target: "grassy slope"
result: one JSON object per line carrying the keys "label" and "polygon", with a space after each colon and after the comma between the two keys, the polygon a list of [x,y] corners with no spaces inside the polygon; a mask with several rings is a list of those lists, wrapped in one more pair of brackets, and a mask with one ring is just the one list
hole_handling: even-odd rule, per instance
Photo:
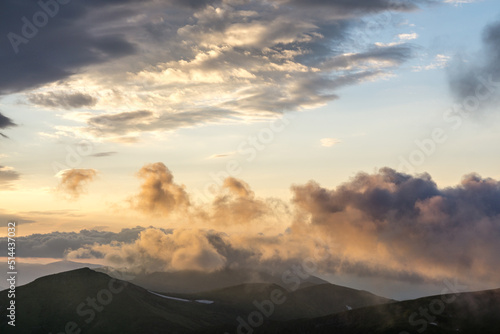
{"label": "grassy slope", "polygon": [[[95,298],[101,289],[108,289],[111,278],[104,274],[95,272],[89,269],[81,269],[44,277],[17,289],[16,298],[17,310],[16,333],[54,333],[64,332],[64,326],[69,321],[74,321],[83,329],[83,333],[149,333],[166,333],[187,332],[208,327],[234,319],[234,314],[221,312],[211,305],[180,302],[166,299],[153,295],[146,290],[129,283],[120,293],[114,294],[111,303],[105,306],[103,311],[96,314],[95,319],[87,324],[84,320],[88,318],[80,316],[76,311],[79,304],[86,301],[87,297]],[[6,309],[2,307],[0,311],[0,333],[14,332],[6,322]],[[7,305],[7,290],[0,294],[1,305]]]}
{"label": "grassy slope", "polygon": [[318,317],[346,310],[346,305],[354,308],[391,302],[391,300],[371,294],[367,292],[330,284],[321,284],[307,287],[294,291],[288,292],[282,287],[276,284],[254,283],[249,284],[244,284],[222,289],[200,293],[179,295],[179,296],[190,299],[205,299],[217,301],[221,305],[226,305],[238,310],[242,316],[257,309],[253,303],[254,301],[261,302],[265,300],[269,300],[273,290],[277,289],[281,291],[286,300],[283,304],[275,306],[274,311],[270,319],[283,320]]}
{"label": "grassy slope", "polygon": [[[430,315],[434,317],[425,327],[421,325],[411,325],[409,321],[410,316],[421,309],[430,309],[431,304],[438,309],[436,300],[442,300],[440,296],[427,297],[414,300],[368,307],[336,314],[320,318],[305,320],[299,320],[282,323],[274,322],[260,328],[256,333],[274,333],[278,334],[285,333],[292,334],[299,333],[303,334],[312,333],[318,334],[325,333],[351,334],[372,333],[397,334],[402,332],[431,334],[438,333],[445,333],[496,334],[500,333],[500,289],[459,294],[452,303],[444,303],[445,307],[441,314],[435,315],[429,311]],[[418,315],[414,320],[425,319],[424,316]],[[454,295],[447,295],[444,299],[450,299]]]}

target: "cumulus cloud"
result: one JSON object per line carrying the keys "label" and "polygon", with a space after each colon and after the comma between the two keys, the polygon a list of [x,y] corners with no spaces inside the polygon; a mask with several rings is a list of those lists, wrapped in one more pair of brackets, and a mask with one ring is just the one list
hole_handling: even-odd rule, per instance
{"label": "cumulus cloud", "polygon": [[89,183],[94,180],[98,172],[94,169],[67,169],[59,172],[56,176],[60,178],[60,182],[57,189],[61,192],[64,193],[73,199],[77,199],[82,194],[85,192],[85,186]]}
{"label": "cumulus cloud", "polygon": [[[192,205],[184,212],[183,226],[170,230],[150,228],[121,241],[86,238],[84,243],[69,247],[64,241],[58,240],[69,258],[105,258],[110,264],[139,272],[190,270],[214,271],[223,268],[241,268],[263,270],[284,270],[292,265],[313,258],[320,273],[341,274],[405,281],[413,283],[436,282],[453,278],[473,284],[498,282],[500,223],[500,181],[470,173],[455,187],[439,188],[428,174],[412,176],[384,168],[374,174],[360,173],[347,182],[333,189],[324,188],[314,181],[292,187],[293,199],[289,205],[258,198],[244,181],[232,178],[225,179],[223,191],[205,206]],[[175,206],[172,191],[180,193],[182,208],[187,205],[184,188],[174,184],[169,171],[161,163],[144,166],[141,174],[146,180],[146,199],[159,199],[160,212],[167,215]],[[275,214],[285,220],[271,228],[264,224]],[[75,236],[65,235],[61,239]]]}
{"label": "cumulus cloud", "polygon": [[[1,113],[0,114],[0,129],[5,129],[11,127],[16,126],[16,125],[9,117],[5,116]],[[0,136],[7,138],[7,136],[1,132],[0,131]]]}
{"label": "cumulus cloud", "polygon": [[[299,1],[213,1],[146,1],[139,3],[128,1],[117,6],[117,1],[91,2],[61,8],[61,13],[46,27],[42,38],[30,40],[19,53],[17,70],[21,75],[4,78],[6,92],[41,87],[30,92],[26,100],[39,106],[53,108],[92,108],[102,113],[81,119],[82,125],[67,130],[66,135],[91,135],[119,141],[136,141],[142,132],[156,132],[205,124],[255,121],[278,117],[284,112],[314,108],[337,98],[339,88],[390,75],[392,70],[413,57],[413,46],[405,44],[383,46],[370,44],[360,48],[351,45],[353,32],[360,28],[362,16],[390,10],[394,13],[414,10],[430,1]],[[46,61],[35,66],[29,52],[35,46],[42,54],[39,58]],[[47,62],[54,54],[70,60],[50,67]],[[71,8],[75,11],[73,20],[64,20]],[[89,33],[96,27],[100,30],[99,38]],[[29,5],[22,1],[18,9]],[[25,68],[31,68],[29,74],[21,71]],[[63,41],[56,47],[50,48],[57,41]]]}
{"label": "cumulus cloud", "polygon": [[278,199],[263,199],[256,197],[248,184],[242,180],[231,177],[226,178],[223,182],[220,190],[210,203],[193,203],[184,186],[176,184],[173,176],[169,169],[161,162],[147,164],[138,171],[137,176],[142,180],[139,193],[129,199],[133,208],[147,215],[167,218],[172,215],[187,224],[199,224],[207,228],[215,226],[234,227],[242,226],[253,227],[257,229],[269,228],[279,224],[283,219],[287,219],[290,215],[287,205]]}
{"label": "cumulus cloud", "polygon": [[256,198],[254,193],[246,182],[232,177],[229,177],[225,179],[222,187],[224,191],[213,200],[207,218],[212,225],[219,226],[224,225],[228,226],[248,225],[253,224],[258,226],[260,224],[264,225],[265,216],[271,214],[268,204],[263,200]]}
{"label": "cumulus cloud", "polygon": [[8,190],[12,189],[12,182],[17,180],[20,178],[20,174],[11,167],[5,166],[1,166],[0,164],[0,184],[1,190]]}
{"label": "cumulus cloud", "polygon": [[379,173],[370,175],[362,173],[334,190],[325,189],[313,182],[300,186],[293,186],[295,204],[311,216],[310,224],[329,236],[336,251],[341,252],[354,264],[390,271],[412,272],[420,276],[429,278],[446,277],[447,275],[464,277],[471,273],[477,279],[490,280],[493,268],[499,264],[494,255],[500,250],[496,241],[500,235],[500,182],[472,174],[464,177],[460,185],[452,188],[439,189],[428,174],[414,177],[396,172],[392,169],[384,168]]}
{"label": "cumulus cloud", "polygon": [[159,162],[157,163],[147,164],[138,171],[137,176],[143,180],[140,191],[132,200],[133,207],[143,212],[154,215],[168,215],[177,210],[185,210],[190,204],[189,197],[183,186],[175,184],[173,176],[169,169],[163,163]]}

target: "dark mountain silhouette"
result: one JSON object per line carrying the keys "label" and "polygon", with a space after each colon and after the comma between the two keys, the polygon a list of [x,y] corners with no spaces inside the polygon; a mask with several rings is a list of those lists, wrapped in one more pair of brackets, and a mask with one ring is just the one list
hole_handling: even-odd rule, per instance
{"label": "dark mountain silhouette", "polygon": [[[366,292],[330,284],[315,284],[291,292],[276,283],[248,283],[216,290],[193,293],[174,293],[154,292],[125,281],[115,279],[103,273],[86,268],[43,277],[16,289],[16,327],[8,326],[7,307],[0,308],[0,333],[52,334],[67,333],[114,333],[126,334],[185,333],[209,334],[214,333],[292,333],[395,333],[500,333],[500,289],[451,295],[427,297],[408,301],[396,302]],[[0,293],[0,305],[9,305],[8,290]]]}
{"label": "dark mountain silhouette", "polygon": [[441,334],[455,333],[468,334],[500,334],[500,289],[492,290],[426,297],[413,300],[367,307],[335,314],[319,318],[293,321],[284,323],[270,322],[255,331],[255,333],[296,334],[320,334],[324,333],[353,334],[369,333],[378,334],[406,334],[410,333]]}
{"label": "dark mountain silhouette", "polygon": [[[189,271],[167,272],[159,272],[134,276],[126,272],[118,272],[110,268],[104,267],[97,270],[119,278],[124,277],[133,277],[130,281],[135,284],[151,290],[173,293],[193,293],[205,291],[221,289],[245,283],[270,283],[279,285],[288,288],[282,281],[281,274],[274,274],[249,270],[238,270],[226,269],[213,272]],[[313,286],[319,284],[327,284],[328,282],[319,278],[314,276],[309,277],[301,280],[301,287]]]}

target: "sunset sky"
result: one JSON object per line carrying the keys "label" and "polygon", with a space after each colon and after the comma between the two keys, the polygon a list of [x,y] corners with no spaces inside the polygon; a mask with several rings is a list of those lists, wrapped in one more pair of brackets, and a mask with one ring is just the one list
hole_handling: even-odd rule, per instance
{"label": "sunset sky", "polygon": [[104,259],[111,264],[149,271],[194,269],[214,271],[223,267],[270,266],[304,260],[319,250],[330,254],[319,262],[319,274],[347,285],[351,279],[364,288],[365,280],[432,285],[445,279],[467,279],[471,288],[489,287],[499,280],[500,196],[500,127],[498,109],[500,90],[500,2],[493,0],[245,0],[49,1],[8,0],[0,3],[0,219],[2,227],[11,219],[18,221],[19,255],[30,258]]}

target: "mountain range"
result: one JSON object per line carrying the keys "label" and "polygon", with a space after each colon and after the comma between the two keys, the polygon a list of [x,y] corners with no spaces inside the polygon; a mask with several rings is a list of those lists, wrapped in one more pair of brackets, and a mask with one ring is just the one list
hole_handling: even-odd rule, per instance
{"label": "mountain range", "polygon": [[[161,289],[154,290],[112,277],[104,273],[84,268],[42,277],[16,289],[16,327],[9,326],[6,307],[0,309],[0,333],[56,334],[63,333],[118,333],[122,334],[159,333],[246,333],[458,333],[500,333],[500,290],[494,290],[436,296],[398,302],[363,291],[331,284],[312,277],[309,283],[294,290],[288,289],[274,282],[245,283],[204,291],[189,292],[164,290],[165,286],[172,286],[170,281]],[[1,305],[9,305],[8,290],[0,292]]]}

